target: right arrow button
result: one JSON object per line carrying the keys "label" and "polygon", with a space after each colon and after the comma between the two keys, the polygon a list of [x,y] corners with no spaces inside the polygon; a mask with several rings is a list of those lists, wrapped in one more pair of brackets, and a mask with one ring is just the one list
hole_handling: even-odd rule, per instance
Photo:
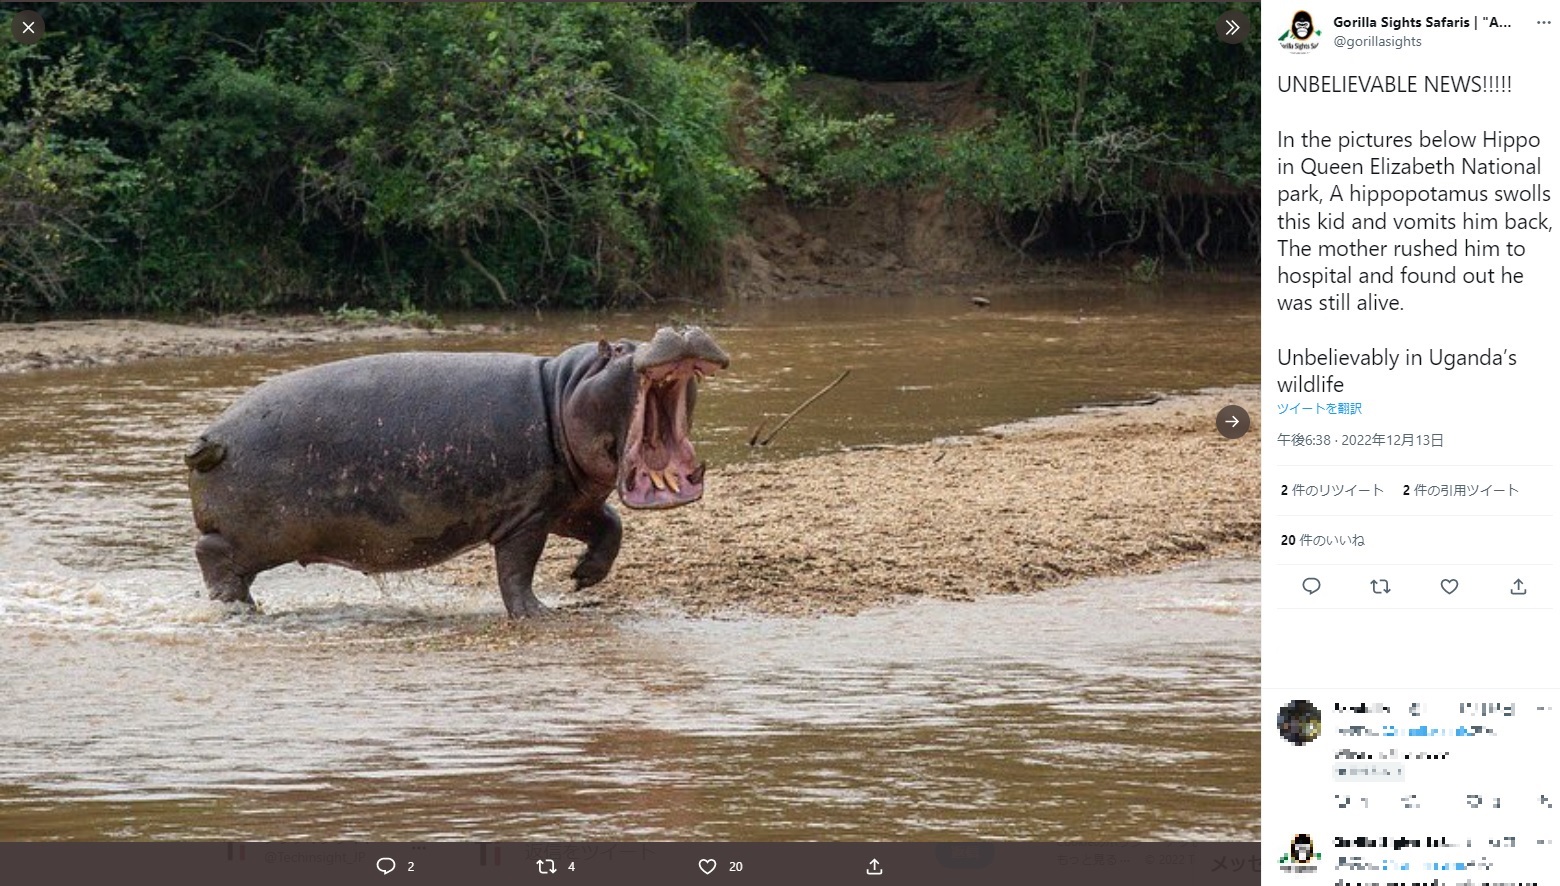
{"label": "right arrow button", "polygon": [[1238,405],[1229,405],[1220,410],[1216,418],[1216,428],[1221,435],[1228,439],[1236,439],[1244,435],[1250,428],[1250,420],[1248,412]]}

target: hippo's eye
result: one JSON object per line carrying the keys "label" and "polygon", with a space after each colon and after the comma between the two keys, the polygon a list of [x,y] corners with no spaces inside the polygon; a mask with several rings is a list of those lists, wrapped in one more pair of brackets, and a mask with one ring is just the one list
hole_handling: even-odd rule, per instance
{"label": "hippo's eye", "polygon": [[626,345],[622,343],[618,343],[611,346],[611,351],[614,356],[621,356],[629,352]]}

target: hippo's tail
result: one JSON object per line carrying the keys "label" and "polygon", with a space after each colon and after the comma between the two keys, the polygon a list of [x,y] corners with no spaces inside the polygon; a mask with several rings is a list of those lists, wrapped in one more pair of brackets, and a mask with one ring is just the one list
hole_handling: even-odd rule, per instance
{"label": "hippo's tail", "polygon": [[226,450],[224,445],[210,440],[202,436],[191,445],[184,455],[184,462],[190,470],[201,473],[208,472],[220,465],[225,458]]}

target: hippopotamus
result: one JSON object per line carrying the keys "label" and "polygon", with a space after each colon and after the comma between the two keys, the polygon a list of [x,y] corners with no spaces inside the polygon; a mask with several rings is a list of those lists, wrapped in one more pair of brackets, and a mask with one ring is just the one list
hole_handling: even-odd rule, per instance
{"label": "hippopotamus", "polygon": [[606,577],[620,548],[622,523],[607,501],[614,489],[628,508],[663,509],[693,503],[703,496],[706,467],[688,440],[698,380],[729,365],[727,354],[700,328],[660,328],[648,343],[603,341],[578,345],[551,357],[504,353],[399,353],[358,357],[291,372],[264,382],[237,400],[193,443],[185,455],[195,524],[201,534],[194,552],[211,598],[254,605],[249,589],[256,574],[286,563],[341,565],[369,574],[425,568],[486,542],[494,548],[499,588],[509,617],[520,618],[547,612],[532,591],[535,567],[550,533],[587,544],[571,575],[578,591]]}

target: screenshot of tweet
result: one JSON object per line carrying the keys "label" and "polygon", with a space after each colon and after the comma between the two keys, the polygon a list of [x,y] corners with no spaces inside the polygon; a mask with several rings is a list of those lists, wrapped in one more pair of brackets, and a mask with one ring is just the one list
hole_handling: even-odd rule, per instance
{"label": "screenshot of tweet", "polygon": [[1546,410],[1555,382],[1556,192],[1560,128],[1551,109],[1560,80],[1553,7],[1541,3],[1435,4],[1401,3],[1265,8],[1263,59],[1263,718],[1263,849],[1266,873],[1285,879],[1310,873],[1340,884],[1554,882],[1556,670],[1555,447]]}

